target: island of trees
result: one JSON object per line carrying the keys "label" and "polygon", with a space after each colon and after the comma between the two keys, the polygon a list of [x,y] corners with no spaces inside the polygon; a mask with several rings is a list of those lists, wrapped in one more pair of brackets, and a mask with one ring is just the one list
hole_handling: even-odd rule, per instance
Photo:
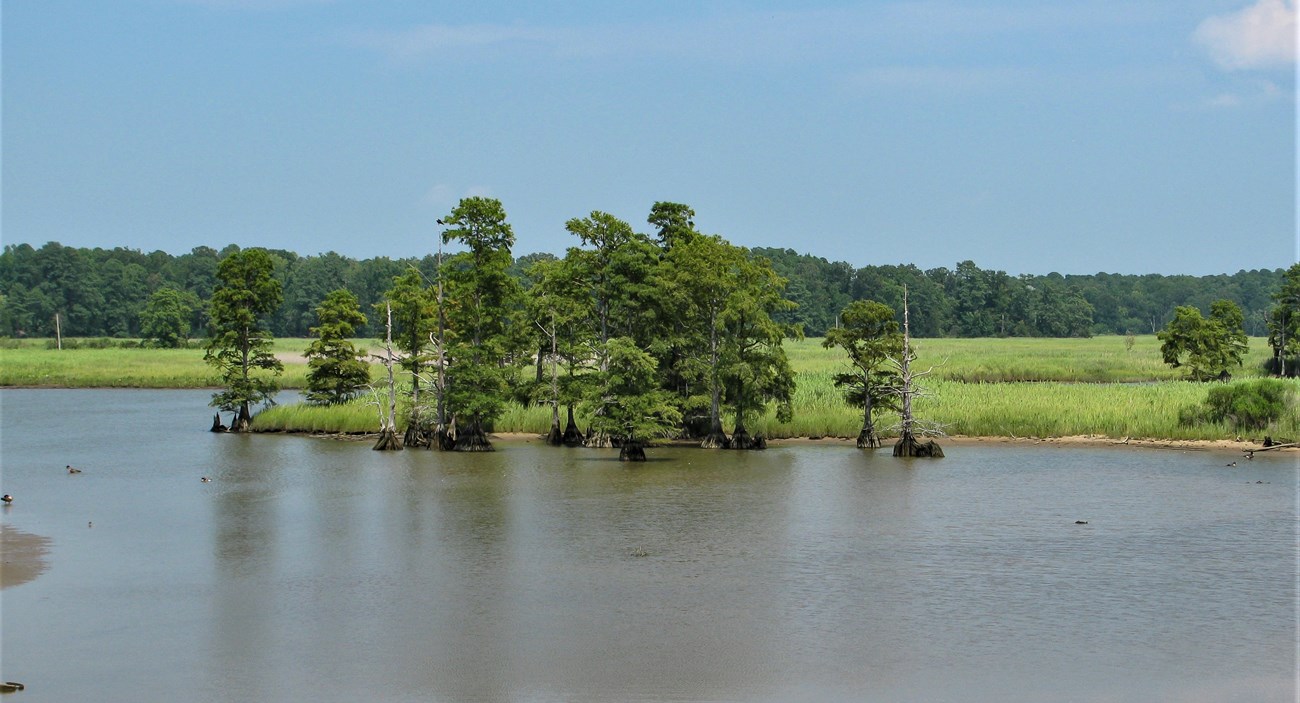
{"label": "island of trees", "polygon": [[[619,446],[625,459],[643,459],[646,440],[663,436],[696,437],[703,447],[761,449],[766,439],[750,432],[753,419],[769,409],[788,419],[795,380],[782,342],[811,333],[844,353],[847,370],[834,380],[863,416],[859,447],[881,445],[874,418],[883,409],[902,415],[899,431],[917,454],[910,400],[918,392],[908,336],[1087,336],[1097,332],[1158,331],[1165,361],[1196,380],[1223,379],[1241,364],[1248,333],[1267,334],[1273,373],[1294,376],[1299,345],[1300,267],[1217,276],[1011,276],[961,261],[954,270],[891,266],[852,267],[784,250],[747,249],[696,229],[690,206],[656,202],[647,219],[651,233],[636,233],[630,224],[601,211],[565,223],[576,242],[563,254],[513,255],[514,233],[499,200],[466,197],[441,220],[437,252],[419,259],[354,261],[332,253],[313,257],[259,248],[196,249],[185,255],[9,245],[0,256],[0,337],[50,334],[142,336],[159,346],[183,346],[192,335],[206,337],[206,359],[219,373],[224,387],[212,404],[231,416],[227,427],[218,415],[213,428],[246,431],[254,407],[272,397],[281,363],[269,350],[272,336],[310,336],[307,402],[328,406],[371,393],[391,434],[397,434],[396,394],[403,394],[402,436],[385,438],[384,447],[419,446],[470,451],[491,449],[488,433],[511,400],[543,405],[551,410],[550,444]],[[370,384],[367,360],[349,341],[357,335],[386,339],[390,383]]]}

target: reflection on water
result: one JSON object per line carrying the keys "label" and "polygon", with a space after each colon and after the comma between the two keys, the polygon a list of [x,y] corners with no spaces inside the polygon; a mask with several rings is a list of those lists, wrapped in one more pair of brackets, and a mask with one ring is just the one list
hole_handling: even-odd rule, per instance
{"label": "reflection on water", "polygon": [[[796,446],[752,454],[657,448],[646,466],[626,467],[607,452],[511,443],[488,455],[371,452],[368,444],[295,437],[210,435],[206,394],[184,392],[0,391],[3,490],[24,496],[2,515],[5,527],[50,536],[48,573],[3,592],[2,676],[29,684],[23,700],[319,701],[716,700],[1278,700],[1295,699],[1296,455],[1263,455],[1228,470],[1223,453],[961,446],[940,461],[907,461],[836,446]],[[67,441],[51,450],[50,427]],[[66,463],[86,468],[68,477]]]}

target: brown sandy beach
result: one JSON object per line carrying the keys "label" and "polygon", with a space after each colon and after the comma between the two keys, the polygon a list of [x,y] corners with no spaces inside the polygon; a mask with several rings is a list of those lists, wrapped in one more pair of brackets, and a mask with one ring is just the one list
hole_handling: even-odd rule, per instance
{"label": "brown sandy beach", "polygon": [[0,590],[32,581],[47,570],[48,564],[45,558],[50,542],[48,537],[27,533],[7,525],[0,524]]}
{"label": "brown sandy beach", "polygon": [[[1261,442],[1242,440],[1195,440],[1127,438],[1117,439],[1100,435],[1085,435],[1043,438],[1031,437],[1003,437],[999,436],[979,437],[955,435],[936,439],[941,445],[968,446],[997,443],[1026,445],[1063,446],[1079,447],[1092,446],[1104,446],[1161,449],[1220,451],[1259,451],[1265,448]],[[856,437],[826,437],[819,438],[801,437],[768,440],[769,446],[809,444],[828,444],[854,446]],[[542,436],[529,433],[494,433],[490,437],[508,442],[541,442]],[[676,446],[695,446],[699,441],[675,440],[663,440],[655,443]],[[1300,448],[1291,447],[1273,450],[1286,453],[1300,453]],[[884,446],[889,448],[893,444],[894,438],[883,438]]]}

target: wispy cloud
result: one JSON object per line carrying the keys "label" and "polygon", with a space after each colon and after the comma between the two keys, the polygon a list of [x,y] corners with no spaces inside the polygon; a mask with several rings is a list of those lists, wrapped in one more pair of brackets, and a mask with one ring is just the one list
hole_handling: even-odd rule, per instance
{"label": "wispy cloud", "polygon": [[704,60],[725,64],[798,64],[865,55],[920,58],[939,49],[948,53],[970,42],[980,43],[992,38],[1072,27],[1097,27],[1138,23],[1151,20],[1149,11],[1123,3],[1107,12],[1072,5],[978,6],[947,0],[919,0],[833,9],[725,12],[682,18],[554,26],[538,24],[433,24],[390,30],[373,30],[354,33],[348,41],[400,61],[458,61],[497,58],[514,54],[569,59],[598,57],[666,59],[692,61]]}
{"label": "wispy cloud", "polygon": [[1294,67],[1296,59],[1296,11],[1295,0],[1258,0],[1254,4],[1233,13],[1215,16],[1205,19],[1194,32],[1193,39],[1207,50],[1218,65],[1227,70],[1266,69]]}
{"label": "wispy cloud", "polygon": [[353,34],[352,40],[354,44],[379,51],[397,60],[414,61],[440,55],[454,55],[499,50],[501,46],[516,47],[523,44],[552,48],[566,44],[572,31],[533,26],[480,24],[456,26],[439,24],[429,24],[408,29],[395,31],[370,31]]}
{"label": "wispy cloud", "polygon": [[1293,93],[1290,89],[1283,87],[1272,81],[1260,79],[1235,80],[1232,89],[1204,99],[1194,107],[1195,109],[1228,110],[1272,104],[1280,100],[1293,101]]}

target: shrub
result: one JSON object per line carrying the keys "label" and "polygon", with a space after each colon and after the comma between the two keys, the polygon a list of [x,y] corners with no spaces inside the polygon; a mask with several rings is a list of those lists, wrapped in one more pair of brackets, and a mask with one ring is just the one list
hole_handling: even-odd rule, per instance
{"label": "shrub", "polygon": [[1262,429],[1283,417],[1288,410],[1293,385],[1277,379],[1259,379],[1254,381],[1219,386],[1210,389],[1203,407],[1204,418],[1211,422],[1228,422],[1238,429]]}

